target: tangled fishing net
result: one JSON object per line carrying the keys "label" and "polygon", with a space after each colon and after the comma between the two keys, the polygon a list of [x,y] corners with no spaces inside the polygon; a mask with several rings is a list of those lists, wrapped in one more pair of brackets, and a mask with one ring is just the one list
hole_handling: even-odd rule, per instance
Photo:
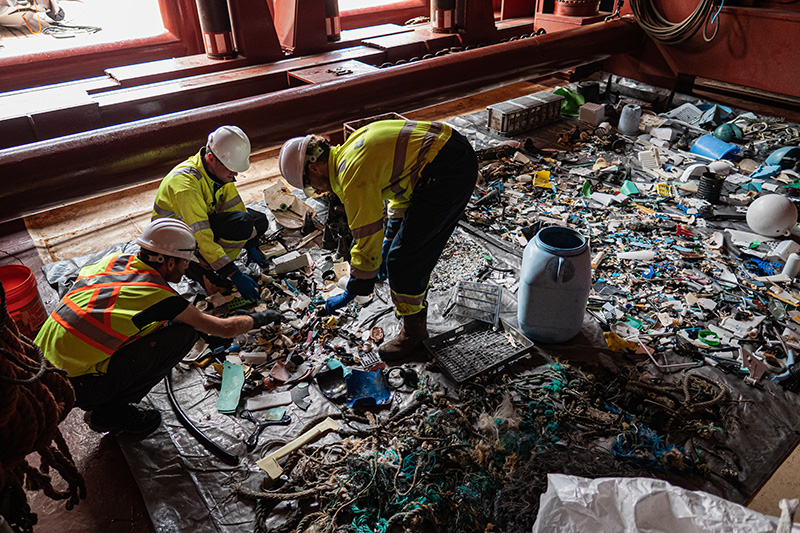
{"label": "tangled fishing net", "polygon": [[[283,469],[289,479],[263,492],[254,492],[237,485],[234,494],[257,501],[256,531],[285,531],[377,533],[397,531],[448,532],[503,531],[508,533],[530,531],[538,511],[539,497],[546,489],[548,472],[595,478],[608,476],[643,477],[735,475],[735,466],[729,462],[707,463],[727,429],[722,422],[731,403],[726,388],[701,374],[685,373],[680,384],[655,386],[646,374],[615,375],[599,370],[592,375],[557,363],[543,370],[494,382],[472,382],[455,391],[446,391],[431,377],[422,380],[412,403],[379,424],[373,414],[367,412],[368,427],[350,425],[339,434],[346,438],[336,444],[300,450]],[[266,523],[270,508],[279,501],[297,500],[297,510],[282,527],[270,529]]]}

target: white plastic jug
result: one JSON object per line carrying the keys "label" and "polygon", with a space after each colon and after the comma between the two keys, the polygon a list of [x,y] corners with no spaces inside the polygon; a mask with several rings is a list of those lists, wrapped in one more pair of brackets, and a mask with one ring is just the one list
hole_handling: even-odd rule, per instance
{"label": "white plastic jug", "polygon": [[570,228],[554,226],[544,228],[528,243],[524,251],[518,295],[518,321],[521,332],[531,340],[543,343],[558,343],[568,341],[580,332],[591,286],[591,260],[588,242],[581,234]]}

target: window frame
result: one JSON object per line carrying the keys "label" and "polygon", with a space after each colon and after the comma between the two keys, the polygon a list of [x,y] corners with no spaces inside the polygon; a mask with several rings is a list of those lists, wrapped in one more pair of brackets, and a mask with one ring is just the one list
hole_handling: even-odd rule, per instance
{"label": "window frame", "polygon": [[[115,43],[107,43],[84,45],[57,51],[39,52],[24,56],[0,58],[0,91],[3,92],[102,76],[106,68],[202,53],[203,48],[195,0],[158,0],[165,32],[160,35],[126,40]],[[65,68],[66,61],[70,67]]]}

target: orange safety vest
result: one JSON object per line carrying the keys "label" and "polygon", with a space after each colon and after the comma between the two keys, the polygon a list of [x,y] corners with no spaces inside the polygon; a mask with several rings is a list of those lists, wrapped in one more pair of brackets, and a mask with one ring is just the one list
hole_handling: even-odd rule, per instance
{"label": "orange safety vest", "polygon": [[83,268],[73,287],[62,299],[59,305],[48,318],[35,339],[47,359],[56,367],[67,370],[69,378],[91,373],[105,373],[111,356],[126,343],[149,333],[163,325],[164,321],[152,323],[140,329],[134,324],[133,319],[136,315],[163,300],[178,295],[157,271],[133,255],[123,254],[111,254],[97,263]]}

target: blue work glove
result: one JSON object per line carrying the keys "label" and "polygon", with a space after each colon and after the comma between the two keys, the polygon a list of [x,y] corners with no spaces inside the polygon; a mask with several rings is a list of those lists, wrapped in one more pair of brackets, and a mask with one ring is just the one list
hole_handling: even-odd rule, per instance
{"label": "blue work glove", "polygon": [[229,277],[234,284],[243,298],[250,301],[255,301],[259,300],[259,289],[257,283],[252,278],[245,274],[241,270],[237,270]]}
{"label": "blue work glove", "polygon": [[328,298],[325,302],[324,309],[326,314],[331,314],[337,310],[345,306],[353,300],[357,295],[347,290],[345,290],[342,294]]}
{"label": "blue work glove", "polygon": [[345,306],[349,303],[357,296],[366,296],[371,294],[374,288],[377,278],[364,279],[350,278],[342,294],[328,298],[325,303],[325,313],[330,314],[339,309]]}
{"label": "blue work glove", "polygon": [[252,247],[247,249],[247,255],[249,261],[255,263],[263,269],[267,267],[267,262],[264,258],[260,251],[257,247]]}

